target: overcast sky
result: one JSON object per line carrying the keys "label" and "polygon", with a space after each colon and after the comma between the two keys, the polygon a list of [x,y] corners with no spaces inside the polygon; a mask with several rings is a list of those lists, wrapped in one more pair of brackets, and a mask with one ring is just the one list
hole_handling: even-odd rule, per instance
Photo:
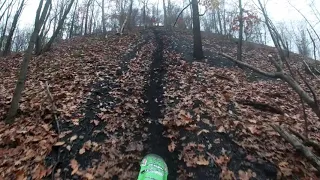
{"label": "overcast sky", "polygon": [[[293,21],[303,21],[303,19],[299,13],[295,10],[288,4],[288,0],[269,0],[267,5],[267,9],[270,16],[274,21],[279,22],[288,22],[286,23]],[[30,25],[34,23],[34,19],[39,0],[28,0],[27,5],[24,10],[22,16],[20,20],[20,25],[23,26]],[[300,10],[315,24],[316,22],[308,3],[312,0],[289,0],[292,4]],[[315,0],[317,9],[320,11],[320,0]],[[257,0],[242,0],[245,2],[253,2],[251,1],[257,2]],[[181,0],[171,0],[171,1],[176,3],[181,2],[183,1]],[[155,3],[159,0],[150,0],[151,3]],[[233,1],[231,0],[224,0],[227,2]],[[182,3],[178,3],[182,5]],[[320,28],[320,23],[319,26]]]}

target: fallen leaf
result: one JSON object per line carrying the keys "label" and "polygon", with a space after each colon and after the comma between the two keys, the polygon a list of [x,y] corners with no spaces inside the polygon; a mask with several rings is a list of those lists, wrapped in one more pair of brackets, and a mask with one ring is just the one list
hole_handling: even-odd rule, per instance
{"label": "fallen leaf", "polygon": [[204,156],[199,156],[197,159],[196,164],[199,165],[206,165],[204,166],[209,165],[209,161],[207,159],[206,160]]}
{"label": "fallen leaf", "polygon": [[86,150],[84,149],[86,148],[81,148],[79,151],[80,156],[81,155],[84,154]]}
{"label": "fallen leaf", "polygon": [[78,137],[79,136],[75,135],[70,138],[70,142],[72,142],[78,138]]}
{"label": "fallen leaf", "polygon": [[142,143],[140,142],[131,142],[127,147],[126,152],[137,151],[143,151],[144,148]]}
{"label": "fallen leaf", "polygon": [[65,142],[61,141],[62,142],[58,142],[53,145],[55,146],[61,146],[65,144]]}
{"label": "fallen leaf", "polygon": [[222,126],[221,125],[217,131],[221,133],[226,133],[225,128]]}
{"label": "fallen leaf", "polygon": [[225,166],[223,169],[222,167],[222,170],[220,174],[220,180],[234,180],[236,179],[234,173],[226,168]]}
{"label": "fallen leaf", "polygon": [[239,177],[240,180],[249,180],[256,177],[256,173],[254,171],[253,173],[251,169],[250,169],[246,171],[240,170],[238,171]]}
{"label": "fallen leaf", "polygon": [[201,133],[209,133],[209,131],[205,129],[202,130],[197,133],[198,137]]}
{"label": "fallen leaf", "polygon": [[14,179],[19,180],[26,180],[27,179],[23,170],[18,170],[20,171],[16,172],[16,178]]}
{"label": "fallen leaf", "polygon": [[100,121],[96,120],[93,120],[94,125],[97,126],[99,125]]}
{"label": "fallen leaf", "polygon": [[78,162],[74,159],[73,158],[70,162],[70,165],[72,169],[71,175],[74,175],[77,171],[78,173],[79,167],[79,166]]}
{"label": "fallen leaf", "polygon": [[168,148],[169,152],[173,152],[175,150],[176,146],[174,142],[175,141],[171,141],[171,142],[168,146]]}
{"label": "fallen leaf", "polygon": [[88,173],[87,173],[83,176],[88,180],[93,180],[94,178],[94,176],[92,174]]}
{"label": "fallen leaf", "polygon": [[285,161],[283,161],[279,163],[278,166],[285,167],[289,165],[289,163]]}

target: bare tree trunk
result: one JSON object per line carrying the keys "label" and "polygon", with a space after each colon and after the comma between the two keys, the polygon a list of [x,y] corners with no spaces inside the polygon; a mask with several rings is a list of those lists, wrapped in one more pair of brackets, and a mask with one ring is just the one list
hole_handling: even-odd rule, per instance
{"label": "bare tree trunk", "polygon": [[63,14],[63,15],[62,19],[59,22],[57,28],[54,32],[48,43],[45,45],[41,52],[42,53],[48,51],[51,47],[54,41],[60,32],[60,31],[63,26],[65,20],[67,16],[70,11],[73,4],[75,0],[71,0],[67,8]]}
{"label": "bare tree trunk", "polygon": [[146,28],[146,5],[144,1],[143,12],[143,20],[144,28]]}
{"label": "bare tree trunk", "polygon": [[80,34],[83,35],[84,27],[85,14],[82,15],[81,23],[81,27]]}
{"label": "bare tree trunk", "polygon": [[105,11],[105,0],[102,0],[101,8],[102,10],[102,20],[103,32],[104,36],[107,32],[106,26]]}
{"label": "bare tree trunk", "polygon": [[[0,23],[2,19],[3,18],[7,11],[12,11],[12,8],[13,6],[16,1],[15,0],[11,0],[10,4],[4,9],[0,17]],[[4,1],[0,8],[0,12],[6,3]]]}
{"label": "bare tree trunk", "polygon": [[203,53],[202,44],[201,34],[200,27],[200,21],[199,14],[198,1],[196,0],[192,0],[193,16],[193,42],[194,40],[193,54],[194,58],[199,60],[203,58],[204,57]]}
{"label": "bare tree trunk", "polygon": [[7,39],[6,45],[3,52],[3,55],[6,56],[10,53],[11,49],[11,46],[13,38],[14,33],[20,16],[22,11],[25,4],[25,0],[22,0],[22,1],[14,17],[12,25]]}
{"label": "bare tree trunk", "polygon": [[165,0],[163,0],[163,4],[164,18],[164,26],[166,29],[167,25],[167,12],[166,7]]}
{"label": "bare tree trunk", "polygon": [[226,11],[224,8],[223,15],[223,24],[224,30],[224,34],[227,35],[227,27],[226,23],[227,25],[226,18]]}
{"label": "bare tree trunk", "polygon": [[91,0],[89,0],[87,4],[85,18],[85,29],[84,32],[86,36],[88,33],[88,27],[89,13],[89,9],[91,2]]}
{"label": "bare tree trunk", "polygon": [[242,0],[239,0],[239,7],[240,11],[239,18],[240,25],[239,34],[239,39],[238,46],[237,59],[238,61],[242,61],[242,51],[243,35],[243,13],[242,4]]}
{"label": "bare tree trunk", "polygon": [[218,19],[220,32],[218,33],[223,34],[222,20],[221,19],[220,8],[218,8],[217,15],[218,15]]}
{"label": "bare tree trunk", "polygon": [[159,26],[159,0],[157,2],[157,19],[156,17],[157,22],[157,26]]}
{"label": "bare tree trunk", "polygon": [[120,31],[120,35],[122,35],[124,30],[124,28],[127,22],[128,18],[128,16],[127,16],[122,25]]}
{"label": "bare tree trunk", "polygon": [[89,34],[92,34],[93,26],[93,16],[94,10],[94,6],[92,6],[91,14],[90,19],[89,30]]}
{"label": "bare tree trunk", "polygon": [[77,13],[78,0],[76,2],[76,4],[74,10],[74,12],[72,16],[71,27],[70,26],[69,38],[72,38],[73,34],[74,27],[75,21],[76,11]]}
{"label": "bare tree trunk", "polygon": [[[37,38],[35,46],[35,52],[36,54],[40,54],[43,44],[43,43],[45,39],[46,25],[50,15],[50,12],[52,8],[51,4],[48,11],[49,12],[46,17],[43,24],[41,31]],[[50,29],[50,28],[51,27],[47,28]]]}
{"label": "bare tree trunk", "polygon": [[131,30],[132,29],[131,25],[132,27],[132,21],[131,23],[132,19],[132,14],[133,4],[133,0],[130,0],[129,12],[128,13],[127,20],[127,24],[128,30]]}
{"label": "bare tree trunk", "polygon": [[313,54],[315,62],[316,64],[317,60],[316,51],[317,49],[315,41],[310,32],[308,28],[307,31],[312,42],[313,46]]}
{"label": "bare tree trunk", "polygon": [[0,52],[3,46],[3,43],[7,29],[8,23],[12,12],[12,8],[8,9],[7,15],[4,27],[2,30],[3,31],[0,39]]}
{"label": "bare tree trunk", "polygon": [[218,30],[218,25],[216,19],[216,10],[213,10],[213,22],[212,22],[214,25],[214,32],[216,33],[220,32]]}
{"label": "bare tree trunk", "polygon": [[26,51],[20,68],[20,72],[16,86],[11,103],[11,105],[7,116],[5,120],[5,122],[10,124],[14,122],[14,119],[16,115],[19,108],[19,103],[27,76],[29,62],[32,56],[32,52],[35,44],[36,39],[41,28],[43,24],[43,22],[48,12],[49,7],[51,3],[51,0],[47,0],[42,12],[41,17],[40,15],[43,3],[43,0],[41,0],[38,7],[35,20],[34,30],[31,36],[28,47]]}

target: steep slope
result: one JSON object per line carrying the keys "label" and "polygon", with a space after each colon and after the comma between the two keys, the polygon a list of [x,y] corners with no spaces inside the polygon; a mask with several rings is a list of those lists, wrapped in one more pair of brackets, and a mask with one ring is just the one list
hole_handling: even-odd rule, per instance
{"label": "steep slope", "polygon": [[[169,168],[169,179],[270,179],[285,178],[316,179],[314,168],[278,135],[269,125],[270,123],[291,125],[299,132],[303,132],[302,112],[298,97],[287,85],[278,80],[263,77],[248,70],[240,68],[230,61],[219,56],[220,51],[234,56],[236,46],[232,41],[211,35],[204,35],[204,47],[207,58],[200,62],[192,60],[192,37],[190,33],[178,31],[172,32],[156,27],[122,36],[110,36],[106,39],[99,37],[80,37],[60,43],[51,51],[33,59],[17,122],[10,126],[0,123],[0,175],[5,179],[15,179],[29,177],[36,179],[136,179],[139,169],[139,162],[146,153],[157,153],[165,159]],[[0,74],[3,78],[0,85],[0,117],[3,119],[8,108],[21,56],[17,55],[9,58],[0,60],[1,66]],[[271,47],[245,45],[244,60],[268,71],[273,70],[266,56],[274,51]],[[310,137],[319,141],[319,123],[311,110],[307,109],[310,126]],[[57,121],[53,116],[52,103],[47,96],[46,81],[57,108]],[[294,56],[293,67],[297,69],[302,68],[298,60],[303,57]],[[313,76],[306,75],[312,84],[317,84]]]}

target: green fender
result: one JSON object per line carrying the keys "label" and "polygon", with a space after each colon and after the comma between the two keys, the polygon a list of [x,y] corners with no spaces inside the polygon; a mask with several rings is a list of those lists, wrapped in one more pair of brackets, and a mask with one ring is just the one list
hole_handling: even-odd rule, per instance
{"label": "green fender", "polygon": [[145,156],[141,162],[140,165],[140,170],[138,178],[138,180],[167,180],[168,172],[168,168],[164,160],[159,156],[154,154],[150,154],[146,156]]}

